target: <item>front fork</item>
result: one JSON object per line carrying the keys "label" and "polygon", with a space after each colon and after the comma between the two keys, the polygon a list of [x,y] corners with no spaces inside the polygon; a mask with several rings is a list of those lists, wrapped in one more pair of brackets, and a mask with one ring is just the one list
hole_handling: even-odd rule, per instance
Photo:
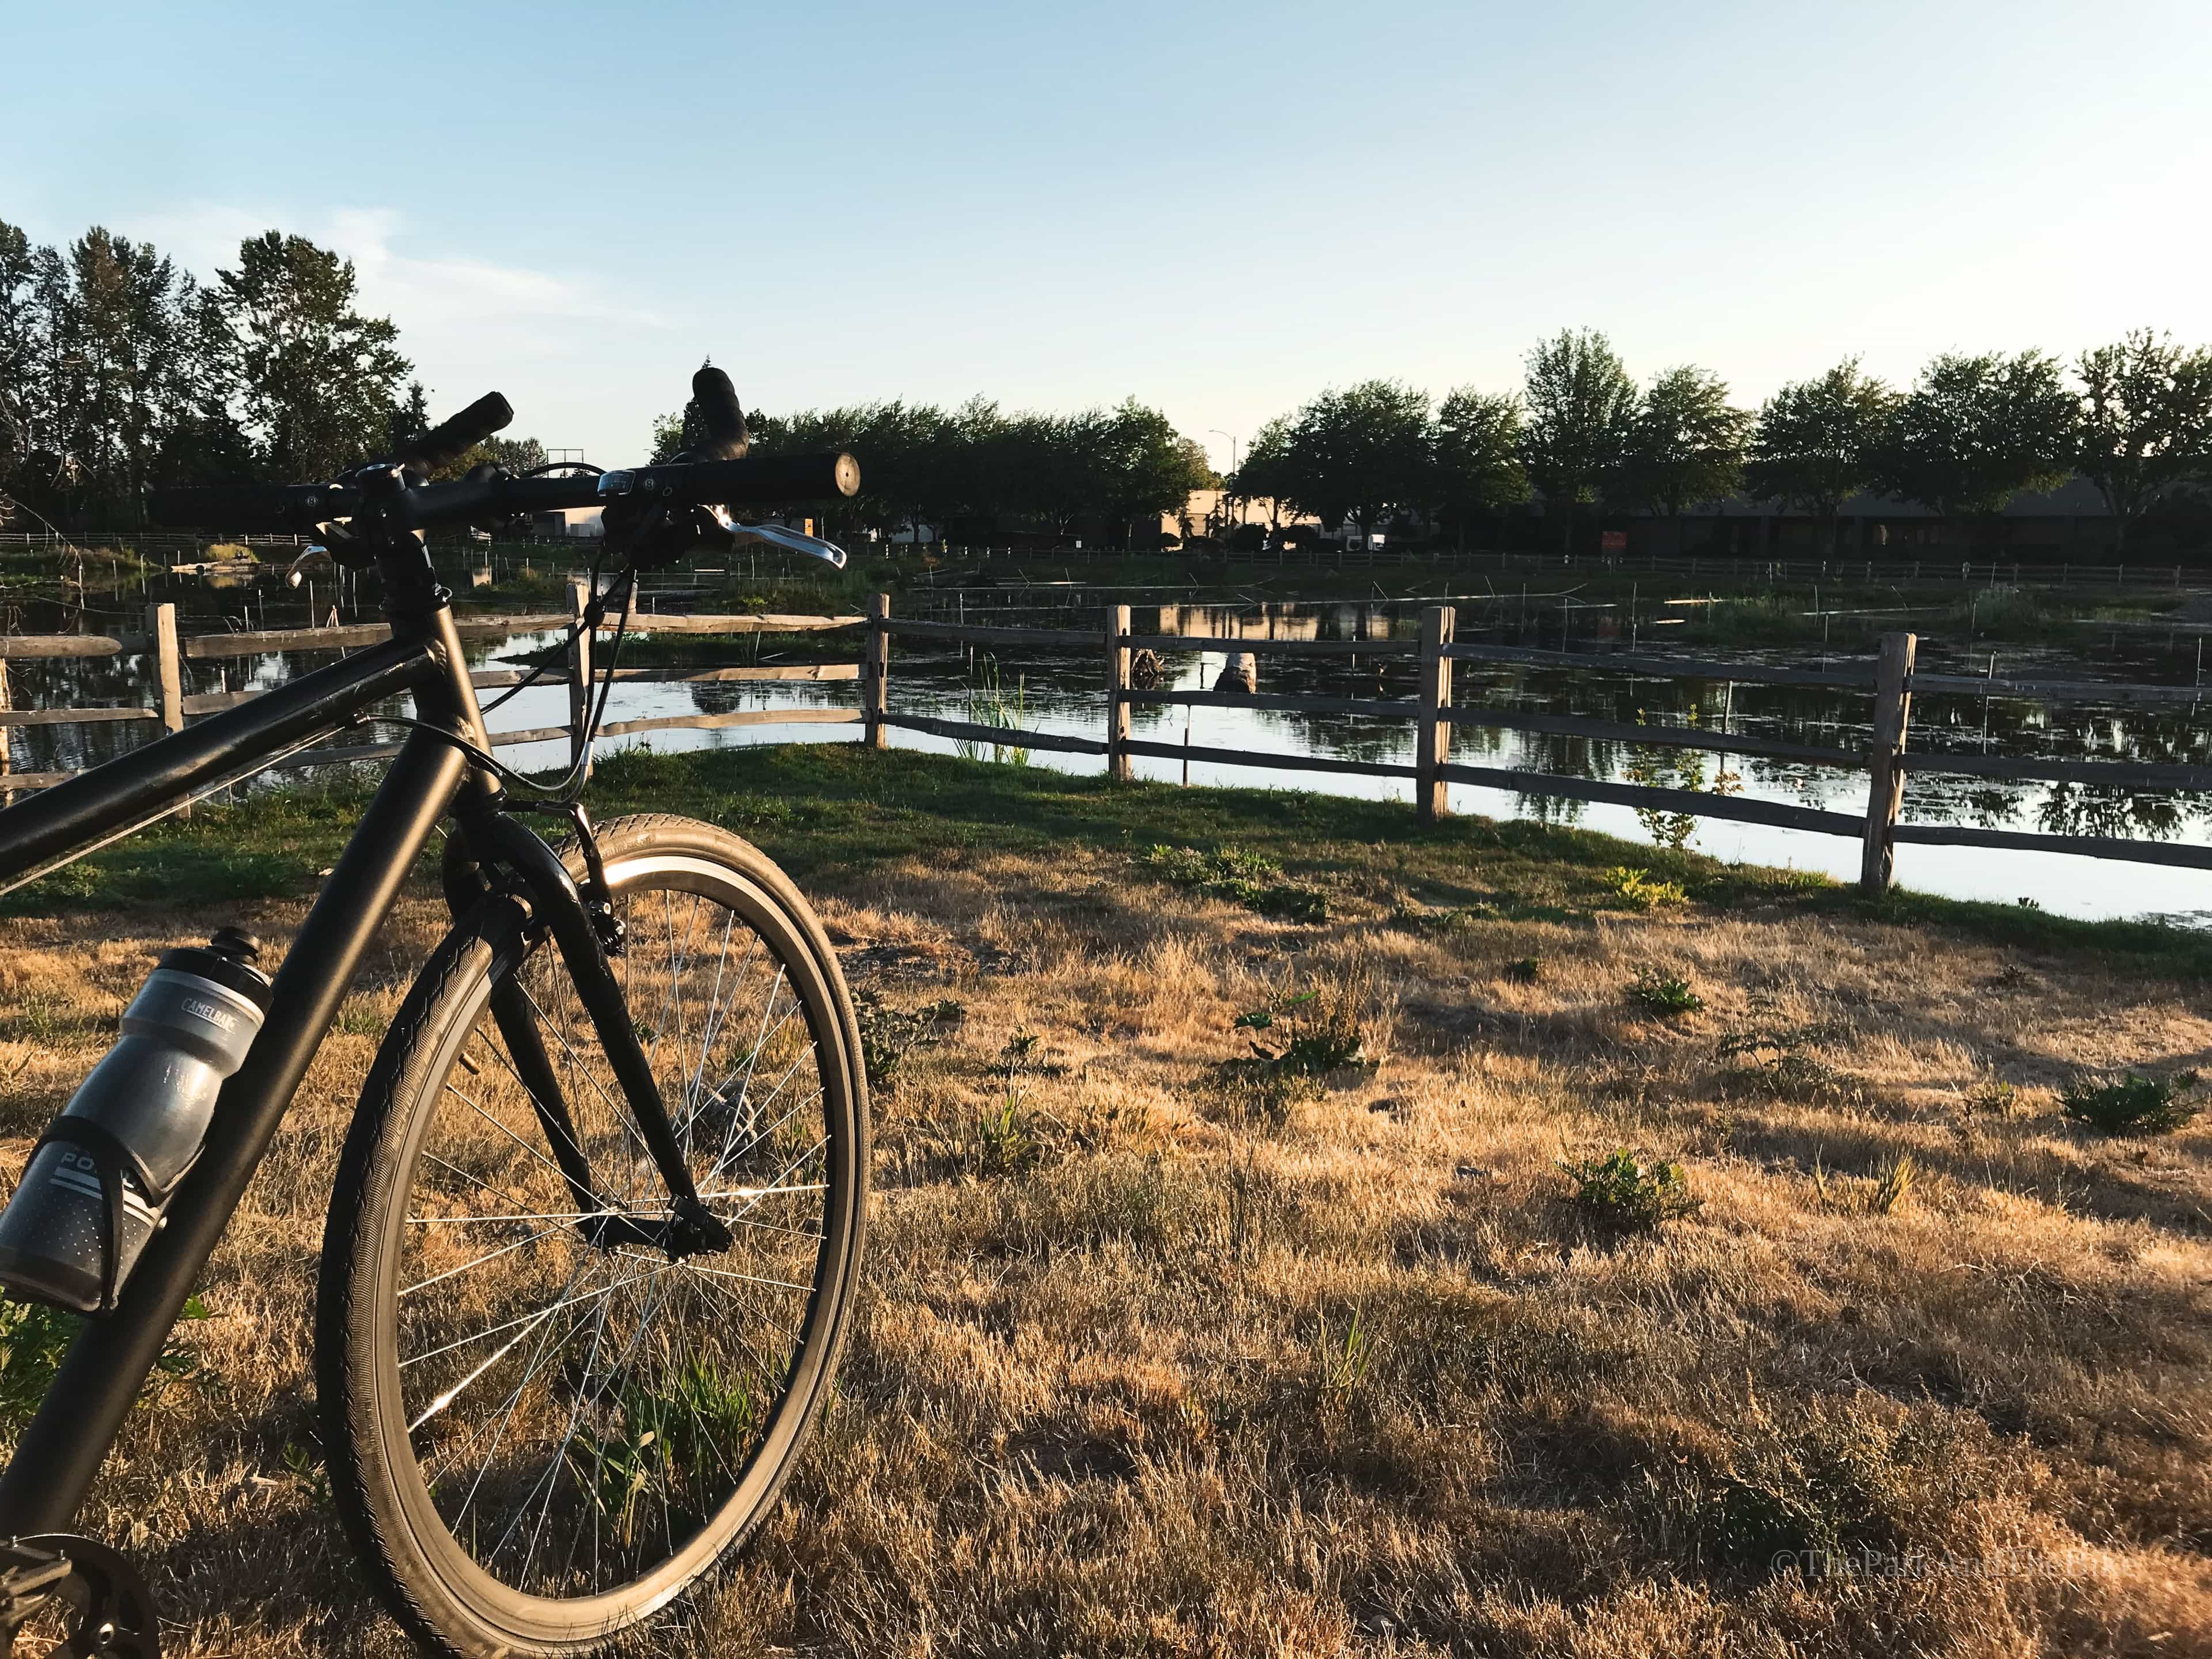
{"label": "front fork", "polygon": [[491,1010],[557,1164],[584,1219],[583,1230],[594,1244],[633,1243],[665,1250],[671,1258],[727,1250],[734,1237],[702,1200],[608,953],[623,948],[590,823],[579,808],[572,811],[592,891],[588,899],[551,848],[509,813],[490,804],[465,814],[446,848],[443,886],[457,920],[483,903],[515,905],[525,935],[550,933],[670,1197],[670,1216],[650,1220],[624,1214],[609,1202],[592,1175],[552,1061],[539,1032],[537,1011],[517,978],[506,976],[494,990]]}

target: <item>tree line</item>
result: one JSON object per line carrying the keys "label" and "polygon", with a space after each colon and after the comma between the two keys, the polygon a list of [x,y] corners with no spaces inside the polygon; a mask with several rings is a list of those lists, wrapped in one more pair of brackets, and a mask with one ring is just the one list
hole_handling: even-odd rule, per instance
{"label": "tree line", "polygon": [[1720,378],[1693,365],[1666,369],[1639,387],[1602,331],[1565,331],[1528,352],[1523,387],[1506,394],[1461,386],[1433,405],[1425,392],[1386,379],[1328,392],[1263,427],[1229,485],[1237,496],[1310,513],[1332,528],[1351,520],[1365,531],[1413,516],[1459,532],[1502,509],[1540,499],[1565,541],[1582,507],[1676,520],[1692,507],[1742,494],[1818,520],[1832,550],[1842,502],[1864,490],[1922,505],[1947,520],[1995,514],[2021,492],[2049,489],[2079,474],[2100,490],[2124,547],[2128,530],[2179,486],[2212,482],[2212,354],[2146,329],[2083,353],[2069,366],[2039,350],[1937,356],[1905,389],[1892,388],[1849,358],[1819,376],[1784,386],[1754,411],[1735,405]]}
{"label": "tree line", "polygon": [[[953,409],[893,399],[826,410],[749,416],[754,445],[763,451],[849,450],[861,460],[861,494],[827,509],[832,526],[896,533],[917,525],[942,536],[949,526],[971,525],[975,535],[1021,523],[1063,540],[1091,530],[1115,545],[1126,543],[1134,526],[1184,508],[1193,490],[1220,485],[1201,445],[1178,434],[1166,416],[1132,398],[1115,406],[1065,414],[1008,411],[979,396]],[[654,425],[653,458],[669,459],[701,439],[696,410],[689,406]]]}
{"label": "tree line", "polygon": [[[21,228],[0,221],[0,491],[51,520],[76,527],[129,528],[143,521],[143,492],[150,485],[248,478],[314,481],[393,449],[430,424],[426,398],[390,319],[362,314],[352,263],[304,238],[273,231],[242,240],[235,262],[204,284],[155,247],[95,226],[64,249],[33,245]],[[494,440],[462,465],[495,459],[519,470],[544,459],[534,441]]]}

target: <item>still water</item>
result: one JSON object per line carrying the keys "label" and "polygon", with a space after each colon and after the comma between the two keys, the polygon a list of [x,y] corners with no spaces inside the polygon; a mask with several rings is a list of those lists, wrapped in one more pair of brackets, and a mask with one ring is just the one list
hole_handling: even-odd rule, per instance
{"label": "still water", "polygon": [[[984,593],[901,601],[903,614],[1079,629],[1080,649],[985,652],[896,641],[890,688],[895,711],[965,720],[993,703],[1029,729],[1098,738],[1105,720],[1095,594],[1051,607]],[[1855,690],[1664,680],[1621,672],[1459,662],[1455,701],[1526,712],[1669,723],[1853,750],[1868,744],[1870,696]],[[2205,724],[2191,702],[2142,708],[1923,693],[1915,698],[1910,748],[1923,756],[1960,753],[2208,763]],[[2212,873],[2052,854],[1905,846],[1897,851],[1901,884],[1948,896],[2035,903],[2081,918],[2157,915],[2212,925]],[[1864,773],[1762,757],[1713,756],[1601,740],[1462,726],[1454,733],[1454,758],[1480,765],[1709,788],[1724,769],[1741,795],[1856,814],[1864,811]],[[1905,789],[1906,820],[2212,843],[2212,796],[1913,773]],[[1137,706],[1133,734],[1154,742],[1410,763],[1413,737],[1409,722],[1246,708]],[[1404,605],[1166,605],[1135,607],[1132,623],[1139,634],[1353,640],[1409,639],[1418,626],[1418,608]],[[853,683],[781,682],[692,685],[626,682],[612,692],[610,720],[744,709],[850,708],[857,699]],[[1415,695],[1414,663],[1407,657],[1267,657],[1257,659],[1261,692],[1404,699]],[[1699,819],[1690,845],[1719,858],[1856,877],[1857,842],[1807,832]],[[141,702],[146,695],[136,661],[110,659],[11,665],[17,708]],[[1532,816],[1648,842],[1652,834],[1632,810],[1454,784],[1454,811],[1499,817]],[[19,771],[85,765],[143,738],[140,726],[88,726],[15,728],[13,762]],[[1256,769],[1191,760],[1191,784],[1318,790],[1411,801],[1409,781]],[[625,740],[665,750],[852,738],[852,727],[775,724],[733,729],[659,732]],[[2063,672],[2067,678],[2172,679],[2179,660],[2150,653],[2126,662],[2036,657],[2024,650],[2002,653],[1996,673]],[[329,658],[276,655],[188,665],[189,692],[278,684]],[[1460,638],[1557,647],[1559,626],[1516,614],[1510,602],[1460,601]],[[568,717],[565,688],[526,689],[491,717],[495,732],[559,725]],[[1219,653],[1163,652],[1164,687],[1210,689],[1224,666]],[[550,635],[519,635],[478,648],[478,665],[514,664],[555,641]],[[562,744],[507,748],[502,757],[527,769],[565,764]],[[1030,751],[1026,763],[1085,773],[1103,766],[1094,757]],[[1921,666],[1934,672],[1982,671],[1984,656],[1966,663],[1929,643]],[[1139,775],[1173,782],[1186,775],[1181,760],[1138,757]],[[894,732],[895,745],[949,752],[960,745],[925,733]],[[720,646],[720,661],[753,660],[750,641]],[[1569,645],[1602,650],[1613,641],[1576,635]]]}

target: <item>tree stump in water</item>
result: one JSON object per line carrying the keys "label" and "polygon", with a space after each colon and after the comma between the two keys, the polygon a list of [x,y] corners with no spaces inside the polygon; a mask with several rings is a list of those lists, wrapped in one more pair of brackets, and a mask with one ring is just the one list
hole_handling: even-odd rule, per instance
{"label": "tree stump in water", "polygon": [[1237,692],[1250,695],[1256,692],[1256,672],[1255,657],[1248,653],[1233,652],[1228,655],[1224,666],[1212,688],[1217,691]]}

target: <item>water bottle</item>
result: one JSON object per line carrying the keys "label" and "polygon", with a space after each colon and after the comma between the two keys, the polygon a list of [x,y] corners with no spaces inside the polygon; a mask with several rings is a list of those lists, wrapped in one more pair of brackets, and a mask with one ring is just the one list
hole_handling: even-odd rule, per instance
{"label": "water bottle", "polygon": [[36,1149],[0,1219],[0,1288],[16,1299],[46,1303],[86,1313],[110,1309],[185,1175],[201,1152],[223,1081],[239,1069],[265,1017],[271,983],[254,965],[259,941],[236,928],[218,930],[207,946],[167,951],[122,1018],[120,1039],[94,1069]]}

